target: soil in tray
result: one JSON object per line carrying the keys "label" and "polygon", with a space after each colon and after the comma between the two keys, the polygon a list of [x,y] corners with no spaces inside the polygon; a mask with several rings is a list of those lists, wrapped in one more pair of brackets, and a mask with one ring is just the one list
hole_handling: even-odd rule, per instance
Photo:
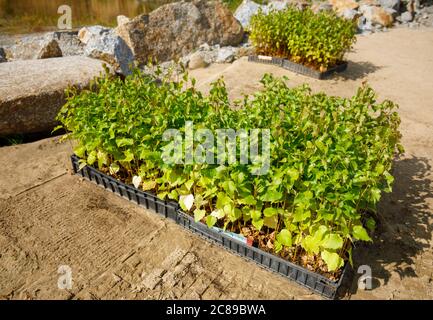
{"label": "soil in tray", "polygon": [[[243,225],[236,223],[229,223],[226,230],[235,233],[240,234],[247,238],[251,241],[253,246],[288,261],[303,267],[310,271],[320,274],[333,281],[338,281],[342,273],[342,268],[334,272],[329,272],[325,263],[320,256],[307,254],[305,250],[300,246],[289,248],[283,248],[280,252],[276,253],[274,250],[275,230],[263,227],[259,232],[249,221]],[[223,223],[219,222],[218,227],[223,228]]]}
{"label": "soil in tray", "polygon": [[[343,269],[340,269],[335,272],[329,272],[324,261],[317,255],[308,255],[303,248],[299,246],[290,248],[283,248],[280,252],[275,253],[274,249],[275,231],[264,226],[259,232],[249,221],[245,223],[230,223],[227,225],[225,230],[242,235],[252,242],[253,246],[264,251],[303,267],[310,271],[315,272],[324,276],[332,281],[337,281],[340,277]],[[110,174],[108,168],[102,168],[100,171],[116,179],[128,184],[132,184],[132,177],[126,170],[122,170],[115,174]],[[220,219],[215,226],[221,229],[224,229],[224,223]],[[150,193],[157,194],[157,183],[156,188],[146,191]],[[200,223],[205,224],[204,218]],[[212,212],[210,206],[207,211]]]}

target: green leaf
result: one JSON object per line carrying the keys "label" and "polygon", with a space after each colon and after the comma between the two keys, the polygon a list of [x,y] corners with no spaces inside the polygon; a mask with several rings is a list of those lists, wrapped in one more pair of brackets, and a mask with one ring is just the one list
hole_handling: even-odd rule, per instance
{"label": "green leaf", "polygon": [[268,190],[261,198],[261,200],[269,202],[275,202],[282,199],[282,193],[274,190]]}
{"label": "green leaf", "polygon": [[213,227],[216,223],[217,222],[217,218],[211,215],[208,215],[206,218],[206,223],[209,228]]}
{"label": "green leaf", "polygon": [[256,221],[262,218],[262,214],[260,210],[251,210],[250,213],[250,215],[254,222],[255,221]]}
{"label": "green leaf", "polygon": [[278,212],[276,208],[274,208],[268,207],[270,208],[266,208],[263,213],[264,213],[265,218],[266,217],[270,217],[274,216],[278,214]]}
{"label": "green leaf", "polygon": [[78,147],[74,149],[74,153],[80,158],[84,158],[85,157],[86,149],[84,146],[79,146],[81,147]]}
{"label": "green leaf", "polygon": [[194,216],[195,222],[199,222],[200,221],[205,217],[206,213],[206,211],[204,210],[199,209],[195,209],[194,212]]}
{"label": "green leaf", "polygon": [[288,247],[292,246],[292,236],[290,231],[286,229],[282,229],[277,235],[276,237],[277,241],[283,245]]}
{"label": "green leaf", "polygon": [[290,178],[292,182],[292,183],[298,179],[299,177],[299,171],[295,169],[288,169],[287,168],[286,173]]}
{"label": "green leaf", "polygon": [[87,160],[87,164],[91,166],[97,161],[97,153],[94,151],[93,151],[88,155]]}
{"label": "green leaf", "polygon": [[378,163],[375,169],[375,172],[379,175],[380,175],[384,172],[385,168],[383,164],[379,163],[379,165]]}
{"label": "green leaf", "polygon": [[113,174],[111,175],[118,173],[120,169],[120,166],[116,163],[112,163],[109,168],[110,174]]}
{"label": "green leaf", "polygon": [[375,220],[371,217],[369,218],[368,218],[366,222],[366,226],[371,232],[375,230],[376,226],[376,224]]}
{"label": "green leaf", "polygon": [[332,272],[337,270],[343,266],[344,262],[342,258],[336,253],[325,250],[321,252],[321,256],[327,265],[328,269],[328,271]]}
{"label": "green leaf", "polygon": [[264,220],[262,219],[258,219],[260,220],[252,220],[252,223],[255,228],[256,228],[259,232],[263,226],[264,222]]}
{"label": "green leaf", "polygon": [[236,190],[237,189],[235,183],[231,180],[227,180],[229,181],[226,181],[222,184],[223,188],[226,192],[228,195],[233,196]]}
{"label": "green leaf", "polygon": [[380,199],[381,197],[381,193],[380,189],[376,188],[372,188],[370,191],[371,196],[373,203],[377,203]]}
{"label": "green leaf", "polygon": [[353,227],[352,235],[358,240],[368,241],[372,241],[364,227],[360,225],[358,225]]}
{"label": "green leaf", "polygon": [[274,229],[278,228],[277,227],[278,221],[278,216],[272,216],[270,217],[265,217],[263,220],[264,227],[265,226],[269,228]]}
{"label": "green leaf", "polygon": [[124,159],[121,160],[125,162],[130,162],[134,160],[134,156],[132,152],[130,150],[126,150],[125,152],[124,150]]}
{"label": "green leaf", "polygon": [[134,144],[134,140],[130,138],[118,138],[120,139],[116,139],[116,143],[118,147],[131,146]]}
{"label": "green leaf", "polygon": [[192,190],[191,189],[194,183],[194,180],[190,179],[191,180],[186,181],[184,184],[188,190]]}
{"label": "green leaf", "polygon": [[281,243],[279,241],[275,240],[274,243],[274,248],[276,253],[280,252],[281,251],[283,247]]}
{"label": "green leaf", "polygon": [[293,222],[302,222],[311,217],[311,213],[309,210],[305,210],[301,207],[297,207],[299,208],[295,209],[295,212],[293,216]]}
{"label": "green leaf", "polygon": [[324,240],[323,240],[321,246],[327,249],[331,249],[335,250],[340,249],[343,247],[343,240],[340,235],[333,233],[325,236]]}
{"label": "green leaf", "polygon": [[157,197],[162,200],[163,200],[167,197],[168,193],[169,192],[164,191],[159,193],[158,192]]}
{"label": "green leaf", "polygon": [[253,196],[251,195],[248,196],[242,199],[238,199],[238,203],[240,204],[251,205],[255,205],[257,202]]}
{"label": "green leaf", "polygon": [[322,225],[311,235],[306,236],[302,241],[302,247],[309,253],[319,254],[320,248],[322,244],[323,238],[327,231],[328,231],[327,227]]}

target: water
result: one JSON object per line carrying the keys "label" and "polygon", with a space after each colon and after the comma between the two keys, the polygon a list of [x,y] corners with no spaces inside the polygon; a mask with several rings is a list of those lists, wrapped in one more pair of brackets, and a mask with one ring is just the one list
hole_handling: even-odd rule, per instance
{"label": "water", "polygon": [[166,3],[175,2],[172,0],[0,0],[0,34],[15,34],[57,30],[57,22],[60,16],[57,12],[59,6],[65,4],[70,6],[72,10],[72,27],[75,29],[82,26],[99,24],[107,26],[115,26],[117,15],[124,15],[131,18],[143,13],[147,13]]}

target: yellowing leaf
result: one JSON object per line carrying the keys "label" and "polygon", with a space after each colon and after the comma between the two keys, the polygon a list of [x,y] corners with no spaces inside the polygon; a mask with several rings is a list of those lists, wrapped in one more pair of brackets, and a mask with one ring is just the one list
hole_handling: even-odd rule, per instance
{"label": "yellowing leaf", "polygon": [[185,195],[180,196],[179,203],[183,210],[190,211],[194,203],[194,196],[191,194],[190,194],[185,196]]}
{"label": "yellowing leaf", "polygon": [[132,181],[132,182],[134,186],[134,187],[138,189],[142,181],[142,178],[139,176],[133,176]]}

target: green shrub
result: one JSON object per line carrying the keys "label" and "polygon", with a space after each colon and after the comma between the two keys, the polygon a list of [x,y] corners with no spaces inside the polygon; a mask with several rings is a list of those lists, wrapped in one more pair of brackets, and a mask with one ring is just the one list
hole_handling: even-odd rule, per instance
{"label": "green shrub", "polygon": [[[371,214],[384,191],[390,191],[393,180],[391,168],[396,151],[400,148],[399,117],[395,111],[396,105],[388,100],[378,104],[372,89],[363,85],[351,99],[328,96],[324,93],[312,94],[307,85],[290,89],[284,80],[265,75],[262,81],[264,90],[231,105],[223,81],[214,82],[208,96],[204,96],[190,84],[187,74],[178,83],[164,79],[162,83],[136,73],[123,80],[107,77],[97,80],[98,89],[78,93],[70,90],[67,102],[60,112],[58,118],[78,144],[74,152],[82,159],[82,165],[91,165],[130,184],[134,176],[141,178],[140,189],[155,192],[159,197],[179,200],[182,207],[199,221],[253,238],[255,245],[335,278],[344,262],[350,257],[353,240],[371,241],[367,231],[375,227]],[[178,129],[185,132],[185,121],[193,121],[195,128],[208,128],[214,132],[219,128],[247,129],[270,129],[270,171],[264,175],[253,175],[253,165],[239,163],[222,165],[212,164],[170,165],[162,161],[162,148],[170,142],[163,142],[163,135],[166,129]],[[194,197],[192,208],[186,205],[184,196]]]}
{"label": "green shrub", "polygon": [[252,17],[250,24],[250,38],[257,52],[257,53],[267,55],[287,58],[295,62],[310,66],[323,71],[341,62],[345,53],[349,50],[355,41],[355,33],[356,29],[354,23],[345,19],[338,17],[332,12],[323,11],[316,14],[309,8],[302,10],[290,6],[286,9],[281,11],[273,11],[268,14],[261,12]]}

